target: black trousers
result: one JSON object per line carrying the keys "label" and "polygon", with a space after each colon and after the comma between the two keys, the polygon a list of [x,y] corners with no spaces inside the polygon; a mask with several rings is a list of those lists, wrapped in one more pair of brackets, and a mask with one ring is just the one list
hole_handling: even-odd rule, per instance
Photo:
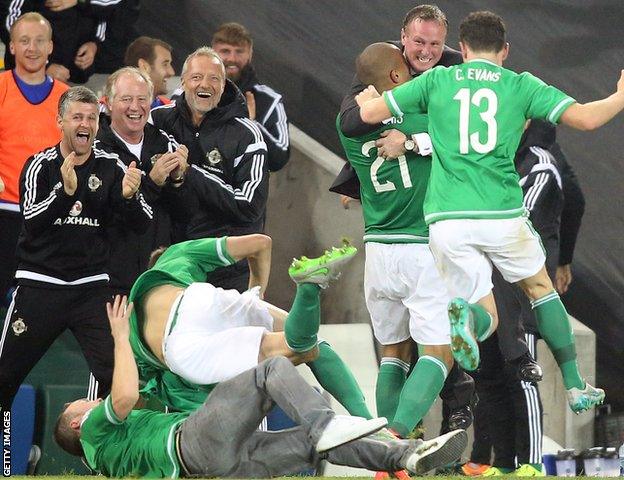
{"label": "black trousers", "polygon": [[21,213],[4,210],[0,210],[0,307],[9,305],[8,293],[9,289],[14,285],[14,276],[17,265],[16,254],[16,246],[22,223],[22,218]]}
{"label": "black trousers", "polygon": [[[113,342],[107,317],[105,304],[110,298],[107,286],[61,288],[18,286],[5,318],[0,341],[0,409],[9,410],[17,390],[30,371],[45,353],[57,337],[67,329],[71,330],[81,348],[90,369],[98,383],[97,393],[92,385],[92,397],[104,397],[110,390],[113,366]],[[68,374],[71,374],[71,365],[68,365]]]}
{"label": "black trousers", "polygon": [[[494,450],[494,465],[503,468],[516,468],[516,456],[518,464],[542,463],[543,410],[537,384],[520,381],[513,366],[505,362],[500,350],[496,333],[480,344],[481,364],[479,370],[473,374],[479,398],[475,415],[479,419],[487,419],[483,422],[475,420],[475,440],[471,459],[479,463],[490,463],[482,461],[487,457],[483,451],[489,452],[489,447],[480,443],[486,443],[488,438]],[[536,358],[536,336],[531,334],[525,334],[529,352]]]}

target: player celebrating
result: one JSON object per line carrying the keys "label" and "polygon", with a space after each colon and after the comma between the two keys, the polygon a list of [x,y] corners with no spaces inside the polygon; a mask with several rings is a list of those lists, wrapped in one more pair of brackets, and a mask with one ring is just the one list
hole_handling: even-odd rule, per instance
{"label": "player celebrating", "polygon": [[604,401],[604,391],[593,387],[583,380],[579,372],[573,335],[567,313],[544,267],[545,257],[540,241],[527,219],[513,158],[527,118],[539,118],[584,130],[595,129],[607,122],[624,108],[624,73],[618,82],[616,93],[603,100],[582,104],[528,73],[519,74],[501,67],[509,52],[503,20],[492,12],[473,12],[460,24],[460,44],[465,63],[447,68],[436,68],[380,97],[370,86],[359,98],[362,120],[373,125],[390,116],[400,117],[408,113],[429,113],[429,134],[434,146],[432,171],[424,207],[425,219],[430,225],[430,245],[438,267],[451,293],[457,296],[449,305],[452,347],[455,359],[465,368],[475,370],[479,364],[478,341],[485,340],[497,327],[497,317],[491,284],[492,262],[499,269],[506,280],[520,285],[532,302],[540,333],[550,348],[561,370],[571,409],[578,413]]}

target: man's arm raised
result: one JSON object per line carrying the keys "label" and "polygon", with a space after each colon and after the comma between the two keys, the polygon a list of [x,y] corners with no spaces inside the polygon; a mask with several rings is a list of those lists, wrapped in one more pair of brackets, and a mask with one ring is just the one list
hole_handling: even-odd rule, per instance
{"label": "man's arm raised", "polygon": [[391,117],[392,115],[384,100],[377,91],[374,86],[371,85],[364,90],[355,97],[357,103],[360,107],[360,114],[362,121],[368,124],[379,124],[384,120]]}
{"label": "man's arm raised", "polygon": [[573,128],[580,130],[593,130],[598,128],[610,121],[614,117],[624,108],[624,70],[622,70],[620,79],[617,84],[617,89],[615,93],[604,99],[584,104],[575,103],[567,108],[560,118],[560,122]]}
{"label": "man's arm raised", "polygon": [[111,393],[112,406],[116,416],[121,420],[125,419],[134,407],[139,398],[139,380],[138,371],[129,340],[129,318],[133,307],[133,303],[126,307],[126,298],[117,294],[113,304],[107,303],[106,307],[114,343],[114,366]]}
{"label": "man's arm raised", "polygon": [[269,236],[258,234],[253,234],[249,235],[228,237],[226,243],[226,247],[230,256],[237,261],[246,258],[249,264],[250,270],[250,275],[249,288],[257,286],[261,286],[260,295],[262,299],[268,283],[270,273],[272,240]]}

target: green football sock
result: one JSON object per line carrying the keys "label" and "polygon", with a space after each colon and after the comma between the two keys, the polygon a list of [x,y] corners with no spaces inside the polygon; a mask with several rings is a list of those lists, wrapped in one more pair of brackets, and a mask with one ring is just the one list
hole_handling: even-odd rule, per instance
{"label": "green football sock", "polygon": [[407,374],[409,370],[409,364],[397,358],[391,357],[384,357],[381,359],[376,386],[376,400],[377,416],[386,418],[390,421],[394,418],[399,401],[400,395],[405,383]]}
{"label": "green football sock", "polygon": [[357,381],[351,371],[339,356],[326,341],[321,341],[318,346],[319,348],[319,356],[315,361],[307,363],[316,378],[322,387],[334,397],[348,411],[350,415],[363,417],[367,419],[373,418],[365,402],[365,398]]}
{"label": "green football sock", "polygon": [[433,356],[423,355],[418,360],[413,370],[407,379],[402,391],[396,413],[389,426],[403,438],[407,437],[414,428],[429,410],[442,388],[448,373],[447,369],[443,361]]}
{"label": "green football sock", "polygon": [[319,285],[308,283],[297,284],[296,295],[293,304],[285,322],[284,329],[286,341],[289,347],[295,352],[300,353],[308,351],[316,346],[318,340],[317,336],[320,325],[320,289]]}
{"label": "green football sock", "polygon": [[531,302],[536,318],[538,329],[541,336],[546,342],[554,357],[561,371],[565,388],[569,389],[574,387],[581,389],[585,388],[585,383],[580,374],[577,362],[574,336],[567,312],[557,293],[554,291],[541,298]]}
{"label": "green football sock", "polygon": [[468,304],[473,317],[474,332],[478,341],[481,342],[488,338],[494,332],[493,327],[492,317],[486,309],[481,305],[477,303]]}

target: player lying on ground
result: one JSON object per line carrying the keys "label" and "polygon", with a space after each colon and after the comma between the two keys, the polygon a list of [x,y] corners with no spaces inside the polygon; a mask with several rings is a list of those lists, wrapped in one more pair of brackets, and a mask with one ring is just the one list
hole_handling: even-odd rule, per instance
{"label": "player lying on ground", "polygon": [[[368,420],[358,417],[336,416],[322,396],[306,383],[287,359],[280,356],[269,359],[217,386],[200,409],[193,413],[175,413],[167,414],[133,408],[139,397],[137,367],[129,341],[130,331],[128,319],[132,310],[132,305],[125,311],[125,299],[118,297],[107,308],[115,345],[113,382],[110,396],[96,401],[77,400],[67,405],[59,417],[55,430],[55,438],[61,447],[72,454],[84,456],[92,468],[107,476],[158,477],[198,476],[211,477],[264,478],[293,474],[316,466],[322,458],[334,463],[369,469],[394,471],[405,468],[419,475],[457,459],[467,444],[466,431],[457,430],[431,440],[381,440],[369,435],[386,425],[384,417]],[[260,421],[276,403],[300,426],[277,432],[264,432],[256,430]]]}

